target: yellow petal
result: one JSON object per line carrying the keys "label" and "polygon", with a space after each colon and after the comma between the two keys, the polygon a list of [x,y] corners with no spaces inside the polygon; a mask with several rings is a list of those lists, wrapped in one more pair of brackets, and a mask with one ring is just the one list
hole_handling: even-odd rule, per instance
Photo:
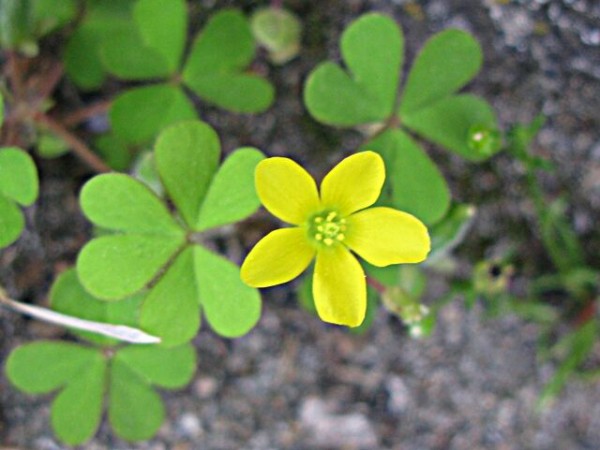
{"label": "yellow petal", "polygon": [[385,178],[385,168],[383,160],[377,153],[369,151],[354,154],[344,159],[328,173],[321,183],[321,199],[323,206],[337,209],[343,216],[372,205],[379,197]]}
{"label": "yellow petal", "polygon": [[285,222],[298,225],[305,221],[307,216],[319,209],[320,203],[315,181],[302,167],[290,159],[281,157],[271,157],[260,162],[257,166],[255,174],[256,187],[259,198],[268,211]]}
{"label": "yellow petal", "polygon": [[246,258],[241,268],[241,277],[244,282],[253,287],[264,287],[278,285],[291,280],[304,271],[314,257],[315,249],[309,244],[304,230],[300,228],[283,228],[271,232],[257,243]]}
{"label": "yellow petal", "polygon": [[355,252],[371,264],[382,267],[392,264],[409,263],[418,263],[425,259],[430,249],[430,238],[426,227],[420,220],[410,214],[386,207],[375,207],[354,214],[347,218],[347,232],[344,242]]}
{"label": "yellow petal", "polygon": [[321,319],[326,322],[353,327],[359,326],[363,322],[366,312],[366,282],[364,272],[356,258],[342,245],[336,245],[331,248],[320,250],[317,255],[313,283],[313,293],[316,309]]}

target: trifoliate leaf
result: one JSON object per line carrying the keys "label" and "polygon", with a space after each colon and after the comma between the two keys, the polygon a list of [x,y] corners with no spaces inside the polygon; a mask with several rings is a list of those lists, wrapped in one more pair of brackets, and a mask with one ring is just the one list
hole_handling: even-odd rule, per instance
{"label": "trifoliate leaf", "polygon": [[200,326],[200,307],[198,299],[198,293],[193,266],[192,251],[189,247],[181,253],[153,287],[148,294],[141,309],[140,324],[141,328],[148,332],[161,338],[162,345],[169,346],[178,345],[190,341],[197,333]]}
{"label": "trifoliate leaf", "polygon": [[391,206],[413,214],[427,224],[433,224],[444,216],[450,204],[450,194],[449,189],[444,178],[436,166],[421,148],[405,133],[399,130],[389,130],[364,146],[364,150],[375,150],[384,158],[386,169],[386,184],[389,190]]}
{"label": "trifoliate leaf", "polygon": [[196,356],[193,348],[190,344],[172,348],[164,348],[160,346],[150,345],[127,346],[117,352],[114,360],[124,363],[131,371],[135,373],[148,384],[156,385],[165,388],[177,388],[185,386],[191,379],[196,369]]}
{"label": "trifoliate leaf", "polygon": [[195,226],[199,211],[213,176],[217,168],[220,156],[220,144],[218,136],[210,126],[200,121],[194,121],[174,125],[163,131],[157,140],[155,148],[155,159],[157,168],[166,189],[186,223],[191,227]]}
{"label": "trifoliate leaf", "polygon": [[18,347],[12,351],[6,363],[6,373],[11,383],[21,390],[31,394],[47,393],[66,385],[78,376],[82,370],[94,363],[100,353],[96,350],[65,342],[39,341]]}
{"label": "trifoliate leaf", "polygon": [[159,84],[161,85],[148,86],[132,89],[125,92],[117,97],[112,104],[109,113],[109,117],[114,133],[126,143],[133,144],[144,144],[151,140],[164,128],[177,122],[195,119],[197,115],[195,108],[179,87]]}
{"label": "trifoliate leaf", "polygon": [[143,440],[148,439],[157,431],[164,419],[165,413],[163,404],[158,394],[148,385],[123,362],[119,358],[115,358],[111,367],[109,386],[110,390],[108,414],[110,422],[115,432],[124,439],[131,441]]}
{"label": "trifoliate leaf", "polygon": [[235,152],[225,160],[213,178],[199,213],[196,228],[199,231],[235,222],[245,218],[257,210],[260,204],[254,185],[254,173],[256,166],[265,156],[259,151],[252,148],[242,148]]}
{"label": "trifoliate leaf", "polygon": [[184,243],[184,237],[157,235],[124,234],[104,236],[94,239],[84,246],[77,259],[77,270],[81,283],[89,293],[101,299],[108,300],[118,300],[138,292],[148,284],[168,262]]}
{"label": "trifoliate leaf", "polygon": [[368,14],[355,21],[345,30],[341,40],[341,48],[343,59],[350,73],[348,74],[335,64],[328,62],[321,64],[310,74],[305,86],[304,101],[310,113],[319,121],[334,125],[348,126],[383,121],[389,118],[393,111],[402,63],[404,43],[402,32],[395,22],[388,17],[378,14]]}
{"label": "trifoliate leaf", "polygon": [[401,100],[400,113],[402,117],[409,115],[440,100],[458,90],[471,80],[480,69],[482,62],[482,52],[479,44],[469,33],[454,29],[449,29],[435,35],[427,41],[417,57],[409,73]]}
{"label": "trifoliate leaf", "polygon": [[241,280],[238,267],[229,261],[199,246],[194,246],[194,252],[195,274],[199,290],[202,307],[207,320],[213,329],[219,334],[226,337],[238,337],[248,332],[257,322],[260,317],[261,309],[261,299],[257,290],[246,285]]}
{"label": "trifoliate leaf", "polygon": [[101,417],[106,381],[106,375],[107,367],[106,362],[101,353],[94,350],[94,358],[73,375],[65,389],[55,398],[51,410],[51,421],[54,432],[65,444],[74,445],[83,443],[92,437],[99,425]]}
{"label": "trifoliate leaf", "polygon": [[38,194],[38,183],[37,170],[35,164],[29,155],[25,152],[15,147],[0,149],[0,194],[11,199],[24,206],[29,206],[34,202]]}
{"label": "trifoliate leaf", "polygon": [[480,161],[490,157],[501,148],[490,149],[471,145],[470,140],[473,125],[488,127],[493,130],[497,128],[495,113],[489,104],[479,97],[469,94],[462,94],[446,98],[404,117],[404,125],[424,137],[472,161]]}
{"label": "trifoliate leaf", "polygon": [[100,227],[117,231],[133,232],[139,234],[156,234],[182,236],[184,231],[174,219],[162,201],[143,183],[127,175],[121,174],[103,174],[93,178],[84,185],[80,195],[80,203],[86,217]]}

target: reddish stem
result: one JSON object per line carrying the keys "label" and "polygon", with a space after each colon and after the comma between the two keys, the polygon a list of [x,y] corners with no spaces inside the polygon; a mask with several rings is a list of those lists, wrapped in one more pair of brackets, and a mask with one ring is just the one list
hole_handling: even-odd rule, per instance
{"label": "reddish stem", "polygon": [[91,168],[98,173],[104,173],[112,171],[86,144],[62,126],[62,125],[43,113],[38,113],[34,116],[34,120],[48,129],[67,143],[76,155],[79,158]]}
{"label": "reddish stem", "polygon": [[111,101],[106,100],[84,107],[73,112],[65,116],[61,121],[64,126],[69,128],[77,125],[91,117],[103,114],[107,111],[111,104]]}
{"label": "reddish stem", "polygon": [[366,275],[366,280],[368,285],[375,289],[379,294],[383,294],[386,292],[387,288],[381,283],[377,280],[371,277],[367,276]]}

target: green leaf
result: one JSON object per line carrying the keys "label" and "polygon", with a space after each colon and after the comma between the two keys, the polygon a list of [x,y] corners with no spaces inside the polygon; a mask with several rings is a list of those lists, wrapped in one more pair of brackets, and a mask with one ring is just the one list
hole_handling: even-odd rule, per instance
{"label": "green leaf", "polygon": [[93,178],[84,185],[80,195],[80,203],[83,211],[87,218],[100,227],[117,231],[134,232],[138,234],[151,234],[172,235],[178,237],[184,236],[184,231],[173,218],[163,202],[145,184],[127,175],[121,174],[103,174]]}
{"label": "green leaf", "polygon": [[[50,304],[53,310],[83,319],[106,323],[110,323],[138,327],[138,313],[142,299],[140,295],[117,302],[107,302],[99,300],[89,294],[81,284],[74,269],[69,269],[61,274],[54,282],[49,294]],[[75,334],[89,341],[102,345],[111,345],[120,343],[120,341],[84,331],[70,330]]]}
{"label": "green leaf", "polygon": [[166,189],[186,223],[191,227],[195,226],[200,208],[210,184],[212,178],[217,168],[220,156],[220,144],[218,136],[210,126],[200,121],[194,121],[174,125],[163,131],[157,140],[155,148],[155,159],[157,168]]}
{"label": "green leaf", "polygon": [[12,351],[6,363],[6,373],[11,383],[21,390],[31,394],[37,394],[50,392],[66,385],[78,376],[83,369],[94,363],[100,353],[96,350],[65,342],[40,341],[19,346]]}
{"label": "green leaf", "polygon": [[403,124],[423,137],[436,143],[470,160],[479,161],[489,158],[492,154],[488,149],[470,145],[471,132],[474,125],[497,129],[495,113],[489,104],[479,97],[467,93],[449,97],[404,117]]}
{"label": "green leaf", "polygon": [[187,29],[187,14],[186,5],[183,0],[171,0],[167,2],[163,0],[139,0],[136,4],[134,10],[134,18],[140,33],[145,44],[160,53],[167,63],[169,71],[173,73],[178,69],[184,48]]}
{"label": "green leaf", "polygon": [[25,225],[25,221],[22,213],[19,207],[12,201],[1,195],[0,196],[0,248],[6,247],[18,239]]}
{"label": "green leaf", "polygon": [[254,173],[256,166],[265,156],[258,150],[251,148],[240,148],[226,159],[213,178],[201,208],[196,225],[196,230],[200,231],[211,228],[239,221],[247,217],[258,209],[260,202],[254,186]]}
{"label": "green leaf", "polygon": [[2,126],[4,119],[4,100],[2,95],[0,92],[0,127]]}
{"label": "green leaf", "polygon": [[141,379],[119,358],[115,358],[112,365],[110,380],[109,408],[108,413],[110,422],[117,435],[126,440],[133,441],[149,439],[157,431],[164,419],[165,413],[163,404],[157,393]]}
{"label": "green leaf", "polygon": [[36,166],[31,157],[25,152],[15,147],[11,147],[0,150],[0,194],[9,198],[24,206],[29,206],[34,202],[38,194],[38,179]]}
{"label": "green leaf", "polygon": [[217,74],[237,72],[245,68],[253,59],[255,50],[254,42],[248,22],[242,13],[237,10],[223,10],[212,16],[194,42],[183,73],[184,80],[188,82],[198,77]]}
{"label": "green leaf", "polygon": [[201,303],[207,320],[213,329],[219,334],[226,337],[238,337],[244,335],[257,323],[261,313],[261,299],[257,290],[246,285],[241,281],[238,267],[229,261],[199,246],[194,246],[194,252],[195,274],[200,295]]}
{"label": "green leaf", "polygon": [[63,26],[75,18],[77,11],[77,6],[74,0],[63,0],[59,1],[53,0],[36,0],[31,2],[32,8],[32,21],[35,27],[35,34],[39,37],[49,33]]}
{"label": "green leaf", "polygon": [[150,291],[142,307],[140,319],[140,324],[143,329],[153,335],[161,337],[162,345],[169,346],[178,345],[189,341],[196,335],[200,326],[200,306],[198,300],[198,291],[196,285],[193,266],[192,252],[191,248],[187,248],[180,254],[157,283]]}
{"label": "green leaf", "polygon": [[208,75],[188,81],[189,87],[201,98],[218,106],[235,112],[248,113],[262,112],[270,106],[274,98],[274,90],[272,85],[264,79],[255,75],[233,74],[220,74],[216,75]]}
{"label": "green leaf", "polygon": [[225,10],[214,15],[209,21],[202,32],[195,41],[183,72],[183,80],[197,95],[217,105],[234,111],[250,113],[263,111],[272,103],[274,95],[273,87],[264,79],[254,75],[247,75],[240,72],[251,62],[255,51],[254,42],[248,22],[241,12],[234,10]]}
{"label": "green leaf", "polygon": [[49,133],[42,133],[38,135],[37,146],[36,150],[39,156],[43,157],[41,158],[51,159],[59,157],[65,154],[69,151],[69,145],[64,141],[53,134]]}
{"label": "green leaf", "polygon": [[448,96],[462,87],[475,76],[480,69],[482,62],[482,53],[479,43],[469,33],[459,30],[451,29],[440,32],[428,40],[417,57],[409,73],[401,102],[400,112],[403,118]]}
{"label": "green leaf", "polygon": [[105,78],[105,69],[100,56],[100,46],[103,41],[126,31],[131,27],[132,13],[134,1],[130,0],[121,0],[117,2],[108,2],[103,1],[90,1],[86,3],[85,15],[81,24],[72,34],[66,44],[63,59],[67,73],[79,87],[86,90],[95,89],[101,86]]}
{"label": "green leaf", "polygon": [[73,375],[65,389],[57,396],[52,405],[51,412],[51,419],[53,430],[62,441],[70,445],[75,445],[83,443],[92,437],[100,424],[106,380],[106,362],[100,352],[94,350],[94,358]]}
{"label": "green leaf", "polygon": [[101,299],[108,300],[118,300],[138,292],[148,284],[168,262],[183,244],[185,239],[171,236],[128,234],[126,235],[109,235],[94,239],[84,246],[77,259],[77,270],[81,283],[89,293]]}
{"label": "green leaf", "polygon": [[100,45],[100,52],[101,58],[107,71],[121,78],[128,80],[149,80],[157,78],[165,78],[173,73],[170,69],[168,60],[157,49],[150,47],[146,44],[136,28],[131,26],[127,29],[123,29],[110,36],[105,37]]}
{"label": "green leaf", "polygon": [[157,385],[166,388],[179,388],[185,386],[191,379],[196,369],[196,357],[194,348],[188,344],[173,348],[165,348],[153,345],[132,345],[125,347],[118,351],[115,359],[127,365],[130,370],[135,373],[148,384]]}
{"label": "green leaf", "polygon": [[116,171],[127,172],[131,164],[134,154],[134,152],[122,140],[112,133],[99,136],[94,140],[94,148],[101,157],[110,167]]}
{"label": "green leaf", "polygon": [[435,223],[444,216],[450,204],[450,194],[449,189],[444,178],[436,166],[416,142],[412,140],[408,135],[400,130],[389,130],[364,146],[364,150],[373,150],[381,154],[385,162],[386,170],[386,184],[391,194],[391,206],[403,210],[416,216],[428,225]]}
{"label": "green leaf", "polygon": [[276,64],[283,64],[296,57],[300,49],[301,34],[302,26],[300,21],[294,14],[287,10],[280,7],[266,7],[255,11],[251,19],[251,26],[252,32],[257,42],[269,51],[269,59]]}
{"label": "green leaf", "polygon": [[0,0],[0,46],[6,49],[15,49],[32,38],[31,5],[29,1],[17,0]]}
{"label": "green leaf", "polygon": [[341,41],[341,53],[350,73],[350,76],[338,66],[330,62],[322,63],[309,75],[304,92],[304,101],[310,113],[318,120],[327,124],[347,126],[383,121],[389,118],[393,111],[403,57],[404,41],[401,30],[391,18],[375,13],[365,15],[351,24],[343,33]]}
{"label": "green leaf", "polygon": [[132,89],[123,93],[116,98],[111,106],[109,113],[109,118],[115,134],[129,144],[144,144],[153,139],[162,129],[179,121],[197,119],[197,114],[195,108],[179,87],[161,84]]}

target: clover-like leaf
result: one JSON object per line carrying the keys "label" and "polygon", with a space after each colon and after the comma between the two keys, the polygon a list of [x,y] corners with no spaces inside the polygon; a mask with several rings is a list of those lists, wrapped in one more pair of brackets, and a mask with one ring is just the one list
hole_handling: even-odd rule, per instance
{"label": "clover-like leaf", "polygon": [[217,168],[220,156],[220,144],[218,136],[212,128],[203,122],[195,121],[174,125],[163,131],[157,140],[155,148],[155,158],[158,171],[168,193],[186,223],[191,227],[195,225],[201,205],[209,188],[211,180]]}
{"label": "clover-like leaf", "polygon": [[159,396],[151,386],[155,385],[170,389],[181,387],[190,381],[196,368],[196,359],[193,347],[189,345],[166,349],[158,346],[126,346],[107,354],[100,350],[69,343],[43,341],[16,348],[9,357],[6,366],[6,372],[9,379],[17,388],[29,393],[43,393],[62,388],[53,403],[51,410],[52,426],[57,436],[64,442],[70,445],[82,444],[94,434],[100,422],[105,395],[108,394],[108,416],[114,431],[121,437],[128,440],[141,440],[150,438],[162,423],[164,416],[164,407]]}
{"label": "clover-like leaf", "polygon": [[84,213],[92,222],[101,227],[117,231],[132,232],[142,234],[158,234],[179,236],[183,235],[183,230],[173,218],[160,198],[143,183],[129,176],[122,174],[103,174],[95,177],[85,184],[80,195],[80,203]]}
{"label": "clover-like leaf", "polygon": [[272,85],[260,77],[243,73],[243,71],[253,58],[255,51],[254,40],[247,20],[241,12],[236,10],[224,10],[212,16],[195,41],[183,71],[183,81],[200,97],[217,105],[233,111],[250,113],[263,111],[272,104],[274,93]]}
{"label": "clover-like leaf", "polygon": [[102,412],[107,364],[101,353],[84,347],[77,347],[81,351],[90,351],[94,353],[94,358],[73,375],[64,389],[56,396],[51,409],[51,421],[54,432],[64,442],[71,445],[81,444],[91,438],[99,426]]}
{"label": "clover-like leaf", "polygon": [[469,33],[454,29],[449,29],[435,35],[428,40],[417,57],[409,73],[401,100],[400,113],[403,118],[446,97],[462,87],[475,76],[480,69],[482,62],[482,55],[480,45]]}
{"label": "clover-like leaf", "polygon": [[23,151],[15,147],[0,149],[0,195],[7,197],[24,206],[29,206],[34,202],[38,194],[38,183],[37,170],[35,164],[29,155]]}
{"label": "clover-like leaf", "polygon": [[165,388],[173,389],[185,386],[191,379],[196,369],[196,358],[194,350],[191,345],[184,345],[173,348],[163,348],[162,346],[146,345],[131,345],[118,350],[115,360],[123,363],[147,383]]}
{"label": "clover-like leaf", "polygon": [[10,147],[8,148],[0,149],[0,248],[10,245],[18,238],[25,224],[23,215],[17,204],[28,206],[34,202],[38,194],[38,179],[36,166],[28,154],[18,148]]}
{"label": "clover-like leaf", "polygon": [[98,352],[72,343],[45,341],[39,341],[34,343],[24,345],[13,350],[6,363],[6,373],[10,381],[21,390],[28,393],[47,393],[64,386],[70,381],[76,377],[78,373],[97,358]]}
{"label": "clover-like leaf", "polygon": [[167,2],[163,0],[138,0],[134,8],[134,19],[145,44],[154,49],[165,59],[170,73],[174,73],[179,67],[184,48],[187,29],[187,15],[186,4],[184,0],[171,0]]}
{"label": "clover-like leaf", "polygon": [[63,26],[75,18],[77,11],[77,6],[75,0],[62,0],[58,2],[54,0],[37,0],[32,2],[25,2],[31,4],[31,14],[30,19],[34,25],[36,35],[40,37],[53,31]]}
{"label": "clover-like leaf", "polygon": [[472,145],[470,141],[472,130],[474,126],[496,129],[497,125],[495,113],[489,104],[481,98],[470,94],[461,94],[446,98],[404,117],[404,125],[408,128],[414,130],[420,135],[472,161],[479,161],[488,158],[500,149],[500,145],[493,149]]}
{"label": "clover-like leaf", "polygon": [[157,235],[129,234],[120,234],[99,237],[86,244],[79,254],[77,261],[77,270],[81,282],[87,291],[98,298],[106,300],[117,300],[122,299],[139,291],[149,283],[170,260],[184,243],[184,237]]}
{"label": "clover-like leaf", "polygon": [[188,98],[179,87],[163,84],[142,87],[129,90],[118,96],[112,104],[109,113],[109,118],[115,134],[129,144],[142,144],[149,141],[164,128],[177,122],[198,118],[196,110]]}
{"label": "clover-like leaf", "polygon": [[102,59],[110,72],[124,79],[140,80],[166,77],[175,73],[179,66],[185,42],[187,15],[186,6],[184,0],[173,0],[166,2],[159,0],[138,0],[133,9],[133,24],[110,37],[105,38],[101,46]]}
{"label": "clover-like leaf", "polygon": [[169,346],[182,344],[192,339],[197,333],[200,326],[200,307],[198,299],[198,291],[195,280],[191,247],[181,253],[149,292],[141,310],[140,319],[140,326],[148,332],[161,338],[162,345]]}
{"label": "clover-like leaf", "polygon": [[207,320],[213,329],[219,334],[226,337],[238,337],[248,332],[258,321],[261,311],[261,299],[257,290],[248,286],[241,281],[238,267],[229,261],[199,246],[194,246],[194,261],[195,273],[202,307]]}
{"label": "clover-like leaf", "polygon": [[[389,130],[364,146],[366,150],[375,150],[384,158],[386,169],[386,185],[390,196],[389,203],[395,207],[415,215],[427,224],[433,224],[444,216],[450,204],[450,193],[446,181],[435,165],[422,149],[407,134],[400,130]],[[382,203],[387,203],[385,197]]]}
{"label": "clover-like leaf", "polygon": [[103,82],[106,76],[104,66],[100,57],[100,48],[104,41],[125,32],[131,27],[132,15],[134,0],[122,0],[115,2],[89,0],[86,4],[85,14],[80,24],[69,38],[66,44],[63,59],[67,73],[80,88],[88,90],[98,88]]}
{"label": "clover-like leaf", "polygon": [[[137,327],[138,323],[138,313],[143,296],[139,295],[117,302],[110,302],[102,301],[90,295],[82,286],[74,269],[69,269],[61,274],[54,282],[49,294],[50,304],[53,310],[83,319],[92,321]],[[70,330],[75,334],[91,342],[102,345],[113,345],[121,342],[116,340],[93,333],[75,330]]]}
{"label": "clover-like leaf", "polygon": [[121,437],[127,440],[142,440],[150,438],[156,431],[164,419],[164,407],[160,398],[151,386],[153,384],[171,388],[181,386],[189,382],[195,369],[195,354],[190,345],[171,349],[164,349],[155,346],[149,347],[126,347],[118,352],[115,357],[111,368],[110,387],[109,420],[116,433]]}
{"label": "clover-like leaf", "polygon": [[118,435],[124,439],[132,441],[149,439],[157,430],[163,421],[165,416],[164,406],[159,395],[124,363],[116,359],[112,365],[110,377],[110,388],[108,416],[113,429]]}
{"label": "clover-like leaf", "polygon": [[25,222],[22,212],[15,203],[7,198],[0,195],[0,248],[6,247],[15,241],[19,236],[24,228]]}
{"label": "clover-like leaf", "polygon": [[350,72],[350,76],[338,66],[328,61],[320,65],[310,74],[305,86],[304,100],[309,112],[319,121],[334,125],[350,126],[365,123],[385,121],[393,113],[403,56],[404,41],[402,31],[394,21],[388,17],[374,13],[365,15],[351,24],[343,33],[341,41],[342,56]]}
{"label": "clover-like leaf", "polygon": [[195,229],[199,231],[235,222],[247,217],[258,209],[260,202],[254,186],[254,173],[256,166],[265,156],[258,150],[251,148],[240,148],[225,160],[213,178],[199,213]]}

